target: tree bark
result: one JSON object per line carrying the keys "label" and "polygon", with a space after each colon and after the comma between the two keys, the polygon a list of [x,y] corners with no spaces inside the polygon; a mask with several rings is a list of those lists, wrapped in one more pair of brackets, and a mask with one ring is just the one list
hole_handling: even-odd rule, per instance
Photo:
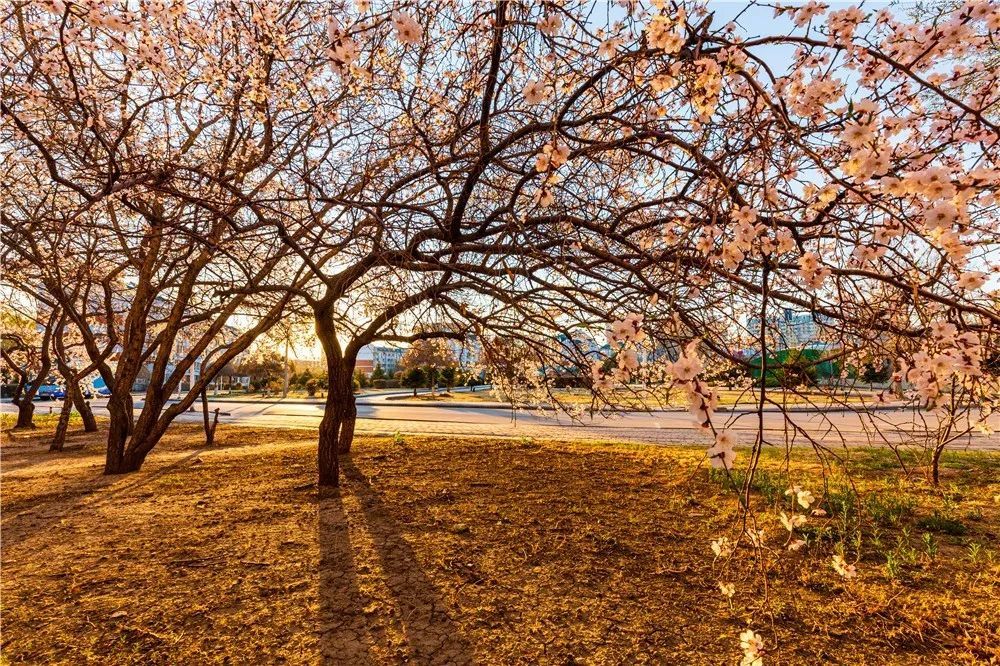
{"label": "tree bark", "polygon": [[23,396],[15,402],[18,409],[17,421],[15,425],[15,429],[34,429],[33,416],[35,407],[33,401],[33,391],[32,394]]}
{"label": "tree bark", "polygon": [[146,457],[153,446],[150,442],[154,442],[160,438],[152,435],[141,435],[133,431],[132,435],[126,437],[120,446],[116,440],[113,452],[110,443],[104,473],[105,475],[124,474],[139,471],[144,462]]}
{"label": "tree bark", "polygon": [[339,487],[339,466],[338,441],[340,426],[338,410],[331,406],[332,391],[328,395],[326,408],[319,429],[318,454],[318,470],[319,476],[318,483],[320,487]]}
{"label": "tree bark", "polygon": [[116,386],[112,391],[108,404],[110,419],[107,443],[105,474],[118,474],[133,471],[126,462],[126,448],[134,426],[132,410],[132,402],[130,394],[119,391]]}
{"label": "tree bark", "polygon": [[85,398],[82,391],[78,383],[74,383],[67,387],[67,392],[71,394],[74,406],[80,414],[82,419],[85,432],[96,432],[98,428],[95,416],[89,402]]}
{"label": "tree bark", "polygon": [[83,422],[85,432],[97,432],[97,423],[89,404],[84,397],[79,382],[81,378],[96,369],[97,364],[93,364],[79,372],[75,371],[67,360],[64,340],[60,337],[65,330],[65,321],[61,320],[54,339],[55,355],[55,360],[57,367],[65,382],[67,396],[71,399],[72,403],[80,414]]}
{"label": "tree bark", "polygon": [[63,450],[73,406],[73,399],[68,388],[62,406],[59,418],[55,432],[49,448],[49,452],[58,452]]}
{"label": "tree bark", "polygon": [[319,440],[319,486],[339,486],[339,456],[350,453],[356,418],[356,406],[353,391],[353,368],[345,362],[328,363],[328,374],[329,382],[323,418],[320,425]]}
{"label": "tree bark", "polygon": [[206,446],[212,446],[214,442],[214,433],[218,424],[219,408],[214,409],[214,420],[210,421],[208,405],[207,392],[203,389],[201,393],[201,400],[202,404],[203,418],[206,440]]}
{"label": "tree bark", "polygon": [[48,348],[51,337],[51,324],[46,330],[42,341],[41,364],[40,369],[33,380],[27,380],[26,372],[22,376],[24,382],[21,393],[16,391],[12,401],[18,408],[18,417],[14,429],[34,429],[33,417],[35,408],[34,397],[48,376],[51,365],[51,359]]}
{"label": "tree bark", "polygon": [[357,413],[356,400],[353,391],[353,385],[349,385],[342,403],[342,412],[338,445],[338,453],[342,455],[350,453],[353,441]]}

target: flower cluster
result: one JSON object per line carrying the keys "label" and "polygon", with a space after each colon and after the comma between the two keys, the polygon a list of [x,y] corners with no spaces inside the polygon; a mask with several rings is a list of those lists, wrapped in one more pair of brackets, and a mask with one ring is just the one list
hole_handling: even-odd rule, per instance
{"label": "flower cluster", "polygon": [[741,662],[741,666],[762,666],[763,662],[762,656],[764,651],[764,642],[761,636],[750,629],[740,633],[740,646],[743,651],[743,658]]}
{"label": "flower cluster", "polygon": [[548,36],[555,36],[559,31],[563,24],[562,17],[556,13],[552,13],[547,15],[537,22],[536,25],[539,31]]}
{"label": "flower cluster", "polygon": [[342,74],[351,67],[359,55],[357,43],[345,33],[337,19],[331,16],[327,21],[327,36],[329,43],[326,53],[335,71]]}
{"label": "flower cluster", "polygon": [[605,333],[609,344],[614,345],[622,346],[630,344],[640,344],[647,339],[647,335],[643,328],[643,315],[636,313],[629,313],[621,320],[617,320],[613,321],[610,329]]}
{"label": "flower cluster", "polygon": [[595,361],[591,366],[591,373],[594,387],[599,390],[610,390],[616,382],[627,382],[640,367],[637,349],[648,337],[643,328],[643,315],[636,313],[628,313],[623,319],[613,321],[606,333],[607,342],[614,351],[614,367],[607,371],[605,361]]}
{"label": "flower cluster", "polygon": [[817,289],[821,288],[827,279],[832,273],[831,269],[821,264],[819,255],[814,252],[807,252],[800,257],[798,274],[809,288],[813,289]]}
{"label": "flower cluster", "polygon": [[550,95],[550,90],[542,81],[535,79],[527,82],[523,89],[522,93],[526,102],[530,105],[536,105],[540,104],[548,99]]}
{"label": "flower cluster", "polygon": [[652,48],[660,49],[669,54],[674,54],[680,51],[684,44],[683,30],[686,18],[682,7],[674,18],[661,14],[655,14],[647,25],[645,30],[649,44]]}
{"label": "flower cluster", "polygon": [[902,359],[898,361],[900,370],[894,375],[894,381],[900,381],[905,378],[913,387],[920,400],[929,405],[933,405],[942,393],[942,389],[953,377],[961,383],[973,380],[982,375],[983,348],[978,334],[972,331],[959,332],[957,326],[950,322],[935,321],[929,326],[931,337],[927,345],[912,357],[912,367]]}
{"label": "flower cluster", "polygon": [[402,12],[395,12],[392,17],[393,25],[398,39],[401,43],[409,45],[415,45],[420,43],[423,35],[423,28],[418,21],[409,14]]}
{"label": "flower cluster", "polygon": [[729,557],[734,551],[734,547],[731,541],[728,537],[723,536],[716,540],[711,541],[711,548],[716,557],[716,558],[723,557],[721,558]]}
{"label": "flower cluster", "polygon": [[553,141],[544,146],[542,150],[536,156],[535,168],[538,172],[542,173],[559,168],[567,162],[570,156],[570,149],[566,146],[562,146]]}
{"label": "flower cluster", "polygon": [[856,565],[847,563],[844,557],[838,554],[832,557],[831,565],[838,575],[845,579],[853,579],[857,574]]}
{"label": "flower cluster", "polygon": [[714,113],[718,104],[718,98],[723,85],[722,71],[718,61],[714,58],[700,58],[693,63],[695,74],[691,89],[691,102],[700,120],[705,121]]}
{"label": "flower cluster", "polygon": [[541,184],[534,197],[535,203],[542,207],[549,207],[555,200],[554,187],[564,179],[556,170],[568,161],[570,154],[569,146],[559,145],[553,140],[545,145],[535,158],[535,171],[545,174]]}
{"label": "flower cluster", "polygon": [[781,512],[779,518],[782,525],[789,533],[786,548],[790,551],[797,551],[806,545],[805,540],[796,537],[795,530],[807,525],[808,519],[807,515],[795,512],[796,507],[808,510],[816,500],[813,494],[808,490],[795,485],[785,491],[785,495],[791,499],[791,513]]}
{"label": "flower cluster", "polygon": [[738,441],[737,435],[731,430],[722,430],[717,433],[714,445],[708,449],[707,455],[713,468],[730,470],[736,458],[736,454],[734,448]]}

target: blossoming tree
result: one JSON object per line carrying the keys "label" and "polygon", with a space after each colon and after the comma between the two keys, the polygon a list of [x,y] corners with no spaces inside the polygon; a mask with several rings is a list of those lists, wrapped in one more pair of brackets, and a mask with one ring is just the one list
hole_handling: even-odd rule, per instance
{"label": "blossoming tree", "polygon": [[[72,199],[81,216],[99,208],[110,248],[120,234],[116,215],[132,219],[125,266],[160,291],[137,293],[127,312],[128,368],[172,344],[144,323],[158,292],[172,300],[169,321],[205,325],[199,351],[238,309],[261,298],[254,326],[233,350],[274,323],[291,300],[312,311],[332,382],[319,437],[320,484],[338,484],[338,456],[349,452],[356,417],[350,383],[359,349],[374,341],[477,336],[498,371],[547,391],[559,367],[581,367],[597,401],[612,403],[618,386],[676,386],[686,393],[693,417],[706,431],[706,461],[725,475],[745,464],[739,499],[746,519],[711,545],[724,561],[747,546],[758,555],[804,548],[799,532],[817,509],[811,489],[790,487],[780,547],[752,517],[748,494],[763,447],[805,442],[824,458],[835,456],[836,432],[818,439],[787,411],[788,377],[808,377],[810,364],[829,363],[843,376],[825,387],[829,400],[872,358],[892,363],[894,389],[881,395],[919,413],[921,427],[906,434],[927,444],[935,472],[944,449],[985,429],[998,392],[994,364],[1000,320],[995,298],[1000,172],[1000,88],[995,63],[1000,11],[990,0],[953,4],[916,23],[899,10],[774,5],[767,35],[745,26],[748,13],[691,2],[450,3],[427,0],[389,4],[150,2],[148,17],[107,3],[18,3],[0,46],[13,65],[4,72],[4,145],[15,146],[21,180],[36,199],[49,187]],[[751,393],[757,425],[744,460],[710,377],[737,374]],[[807,314],[823,347],[821,358],[789,357],[779,312]],[[858,410],[872,441],[896,446],[872,405],[840,400],[841,407]],[[53,205],[23,207],[9,225],[45,233]],[[139,462],[189,396],[144,427]],[[760,663],[766,644],[752,628],[739,637],[746,664]],[[846,580],[857,575],[856,566],[839,553],[831,568]],[[780,438],[763,428],[767,409],[783,417]],[[175,377],[146,396],[154,405],[180,378]]]}

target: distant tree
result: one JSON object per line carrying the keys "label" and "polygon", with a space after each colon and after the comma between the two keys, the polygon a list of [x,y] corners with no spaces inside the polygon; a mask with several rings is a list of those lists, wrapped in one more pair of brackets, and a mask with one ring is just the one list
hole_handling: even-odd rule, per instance
{"label": "distant tree", "polygon": [[890,361],[886,360],[874,360],[866,363],[862,370],[862,380],[867,383],[872,384],[878,382],[886,382],[891,378],[892,372],[892,365]]}
{"label": "distant tree", "polygon": [[457,360],[447,340],[439,338],[429,339],[416,341],[406,352],[399,363],[404,369],[423,368],[426,381],[433,394],[440,371],[446,368],[456,368]]}
{"label": "distant tree", "polygon": [[368,387],[369,385],[369,380],[368,376],[364,371],[359,369],[355,371],[354,379],[356,386],[356,390]]}
{"label": "distant tree", "polygon": [[371,378],[373,381],[378,380],[384,380],[386,377],[386,375],[379,363],[376,363],[375,367],[371,375]]}
{"label": "distant tree", "polygon": [[80,348],[80,339],[73,335],[65,311],[59,318],[51,338],[53,360],[64,382],[65,394],[56,429],[50,444],[49,451],[62,451],[64,444],[70,419],[74,406],[81,416],[85,432],[97,432],[97,423],[89,404],[84,398],[80,385],[81,380],[95,371],[98,364],[92,362],[88,363],[85,353]]}
{"label": "distant tree", "polygon": [[[34,398],[39,389],[48,379],[52,364],[51,355],[51,337],[59,316],[58,311],[53,310],[48,316],[36,321],[4,307],[2,314],[3,333],[0,342],[0,353],[5,365],[5,370],[15,378],[15,387],[13,392],[12,401],[19,409],[15,428],[33,428]],[[41,335],[37,330],[38,326],[43,328]]]}
{"label": "distant tree", "polygon": [[407,371],[403,378],[403,385],[413,389],[413,395],[417,396],[417,389],[423,386],[426,380],[426,374],[422,368],[418,367],[413,367]]}
{"label": "distant tree", "polygon": [[275,352],[267,350],[261,350],[244,361],[239,367],[240,373],[245,376],[249,376],[251,385],[258,389],[263,388],[268,388],[282,377],[284,364],[280,355]]}
{"label": "distant tree", "polygon": [[442,369],[446,367],[457,367],[457,360],[447,341],[442,339],[430,339],[415,342],[405,353],[400,362],[401,367],[408,370],[417,367],[436,367]]}
{"label": "distant tree", "polygon": [[441,380],[443,381],[449,393],[456,383],[457,369],[453,366],[449,366],[442,369],[440,373]]}

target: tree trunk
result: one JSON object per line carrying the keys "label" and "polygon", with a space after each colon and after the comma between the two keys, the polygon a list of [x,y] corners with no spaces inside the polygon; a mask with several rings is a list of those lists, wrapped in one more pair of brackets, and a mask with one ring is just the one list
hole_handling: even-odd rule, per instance
{"label": "tree trunk", "polygon": [[214,442],[214,433],[218,424],[219,408],[214,409],[214,420],[210,421],[207,394],[204,388],[201,393],[202,408],[203,414],[203,420],[206,438],[206,446],[212,446]]}
{"label": "tree trunk", "polygon": [[319,428],[318,455],[318,466],[319,478],[318,483],[320,487],[339,487],[339,469],[338,440],[340,425],[338,410],[331,403],[333,392],[328,394],[326,409]]}
{"label": "tree trunk", "polygon": [[21,396],[21,399],[16,403],[18,408],[18,414],[15,429],[34,429],[33,416],[35,408],[32,395]]}
{"label": "tree trunk", "polygon": [[85,432],[96,432],[98,429],[97,423],[89,402],[84,397],[78,383],[74,382],[73,384],[67,386],[67,392],[71,395],[74,406],[81,416]]}
{"label": "tree trunk", "polygon": [[320,425],[319,440],[319,486],[339,486],[339,456],[350,452],[356,417],[356,406],[353,391],[353,368],[341,364],[328,364],[329,385],[324,412],[324,417]]}
{"label": "tree trunk", "polygon": [[139,471],[146,457],[146,453],[133,450],[129,447],[121,458],[117,467],[109,471],[106,463],[105,475],[125,474]]}
{"label": "tree trunk", "polygon": [[934,450],[932,458],[932,481],[934,486],[936,487],[940,485],[940,460],[945,447],[943,444],[937,444]]}
{"label": "tree trunk", "polygon": [[343,401],[338,447],[338,453],[342,455],[350,453],[353,440],[357,414],[356,401],[352,390],[349,389]]}
{"label": "tree trunk", "polygon": [[49,452],[58,452],[63,450],[69,423],[73,407],[73,399],[67,387],[67,392],[63,402],[59,418],[55,432],[49,448]]}
{"label": "tree trunk", "polygon": [[133,419],[131,395],[113,389],[107,406],[110,413],[110,420],[108,434],[105,470],[104,474],[118,474],[133,471],[126,462],[126,447],[134,426]]}
{"label": "tree trunk", "polygon": [[[139,471],[153,445],[146,444],[153,436],[146,434],[141,434],[134,431],[131,435],[126,437],[120,444],[116,440],[114,452],[112,450],[110,441],[104,474],[109,475],[129,473]],[[111,435],[109,432],[109,440]]]}

